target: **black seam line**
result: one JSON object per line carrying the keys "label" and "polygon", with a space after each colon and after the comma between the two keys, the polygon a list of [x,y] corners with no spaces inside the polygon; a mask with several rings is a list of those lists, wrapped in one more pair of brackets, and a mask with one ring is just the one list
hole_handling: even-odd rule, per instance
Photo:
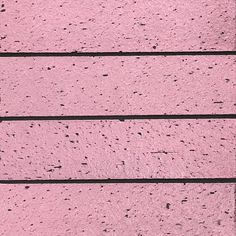
{"label": "black seam line", "polygon": [[154,179],[59,179],[37,180],[0,180],[0,184],[126,184],[124,183],[136,184],[141,183],[145,184],[152,183],[236,183],[236,178],[191,178],[193,179],[178,178],[170,179],[156,178]]}
{"label": "black seam line", "polygon": [[236,55],[236,51],[191,51],[171,52],[167,51],[159,52],[121,52],[123,51],[115,52],[79,52],[75,51],[73,52],[2,52],[0,53],[0,57],[96,57],[117,56],[138,56],[136,57],[143,56],[190,56],[219,55]]}
{"label": "black seam line", "polygon": [[194,115],[187,114],[183,115],[109,115],[87,116],[19,116],[21,117],[16,116],[0,117],[0,122],[3,121],[29,121],[48,120],[117,120],[121,121],[130,120],[141,120],[146,119],[144,120],[159,119],[236,119],[236,114],[202,114]]}

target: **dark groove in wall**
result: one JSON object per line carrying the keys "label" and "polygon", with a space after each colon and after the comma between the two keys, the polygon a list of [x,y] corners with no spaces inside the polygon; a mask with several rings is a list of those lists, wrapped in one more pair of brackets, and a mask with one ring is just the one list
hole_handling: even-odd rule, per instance
{"label": "dark groove in wall", "polygon": [[216,55],[236,55],[236,51],[192,51],[170,52],[120,52],[79,52],[76,51],[72,52],[2,52],[0,53],[0,57],[95,57],[116,56],[197,56]]}
{"label": "dark groove in wall", "polygon": [[236,178],[200,178],[186,179],[182,178],[168,179],[164,179],[160,178],[162,179],[63,179],[37,180],[0,180],[0,184],[118,184],[131,183],[129,184],[141,183],[145,184],[146,183],[236,183]]}
{"label": "dark groove in wall", "polygon": [[158,119],[236,119],[236,114],[200,114],[194,115],[186,114],[184,115],[109,115],[87,116],[18,116],[0,117],[0,122],[3,121],[26,121],[51,120],[118,120],[122,121],[129,120]]}

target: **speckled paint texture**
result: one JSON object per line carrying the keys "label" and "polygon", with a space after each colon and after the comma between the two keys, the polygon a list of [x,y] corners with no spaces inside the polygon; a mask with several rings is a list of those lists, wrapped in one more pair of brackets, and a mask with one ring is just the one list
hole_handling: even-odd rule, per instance
{"label": "speckled paint texture", "polygon": [[[235,22],[236,10],[236,0],[51,0],[0,0],[0,189],[0,236],[188,236],[236,236],[236,185],[232,183],[236,175],[236,119],[226,119],[236,113],[236,58],[233,52],[236,48]],[[23,118],[31,119],[35,116],[51,116],[95,116],[93,120],[56,120],[18,120]],[[68,54],[71,52],[141,52],[139,57],[134,54],[111,54],[116,56],[99,56]],[[107,116],[138,115],[137,119],[97,120],[101,116]],[[177,115],[178,119],[141,119],[143,115]],[[175,52],[168,56],[154,56],[153,52]],[[65,57],[59,54],[55,57],[49,52],[62,52]],[[202,119],[204,114],[211,115],[212,119]],[[182,115],[193,115],[191,120]],[[26,55],[20,52],[39,53]]]}
{"label": "speckled paint texture", "polygon": [[236,122],[232,120],[139,120],[133,121],[43,121],[39,122],[35,121],[4,122],[0,123],[1,134],[0,139],[1,154],[0,169],[0,179],[64,179],[73,178],[77,179],[125,178],[203,178],[232,177],[236,176],[235,154]]}
{"label": "speckled paint texture", "polygon": [[118,57],[80,58],[76,57],[64,58],[0,58],[0,97],[1,101],[0,116],[32,116],[43,115],[47,116],[60,115],[118,115],[173,114],[219,114],[236,113],[236,58],[232,56],[179,56],[175,57]]}
{"label": "speckled paint texture", "polygon": [[92,52],[103,51],[180,51],[231,50],[235,49],[235,0],[170,0],[166,1],[160,0],[151,0],[147,1],[141,0],[97,0],[89,1],[75,0],[71,1],[65,0],[57,0],[49,1],[41,0],[33,1],[23,0],[13,1],[1,0],[0,3],[0,52],[37,51],[37,52],[52,51],[65,51],[69,52],[74,51]]}
{"label": "speckled paint texture", "polygon": [[13,235],[17,235],[72,236],[76,235],[91,236],[101,236],[105,235],[124,236],[169,236],[235,236],[234,215],[234,184],[131,184],[113,184],[109,185],[25,185],[4,185],[0,186],[0,209],[1,213],[0,224],[5,226],[0,228],[0,236]]}

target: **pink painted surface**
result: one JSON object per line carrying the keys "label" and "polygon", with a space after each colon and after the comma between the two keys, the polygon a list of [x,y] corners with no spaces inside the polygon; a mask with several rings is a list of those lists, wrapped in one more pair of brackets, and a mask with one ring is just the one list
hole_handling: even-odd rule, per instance
{"label": "pink painted surface", "polygon": [[19,1],[4,1],[0,8],[0,30],[1,34],[0,49],[1,52],[31,51],[91,51],[95,52],[100,51],[188,51],[194,50],[198,51],[209,50],[231,50],[235,49],[235,0],[170,0],[166,1],[160,0],[139,1],[129,0],[122,0],[118,1],[114,0],[105,1],[101,0],[85,1],[78,0],[74,1],[62,0],[47,1],[43,0],[32,1],[24,0]]}
{"label": "pink painted surface", "polygon": [[156,114],[213,114],[236,113],[236,61],[234,56],[191,56],[185,57],[180,56],[176,57],[114,57],[88,58],[0,58],[0,116],[55,115],[133,115]]}
{"label": "pink painted surface", "polygon": [[236,177],[235,152],[235,140],[236,120],[139,120],[123,122],[117,121],[34,121],[4,122],[0,123],[1,134],[0,139],[1,154],[0,169],[0,179],[62,179],[75,178],[79,179],[128,178],[203,178]]}
{"label": "pink painted surface", "polygon": [[[140,120],[138,121],[48,121],[4,122],[0,123],[0,179],[63,179],[74,178],[78,179],[127,178],[205,178],[236,177],[235,151],[236,125],[235,120]],[[225,56],[196,57],[140,57],[75,58],[0,58],[0,116],[55,115],[105,115],[184,114],[220,114],[236,112],[236,65],[234,57]],[[168,235],[235,236],[235,184],[132,184],[84,185],[52,185],[0,185],[0,235],[95,235],[135,235],[139,236]],[[34,2],[23,0],[2,2],[0,6],[0,52],[45,52],[49,51],[60,52],[80,51],[85,52],[120,51],[196,51],[235,50],[235,0],[209,0],[169,1],[155,0],[147,1],[80,1],[47,1],[39,0]]]}
{"label": "pink painted surface", "polygon": [[133,235],[142,236],[164,235],[179,236],[191,236],[195,235],[208,236],[235,236],[234,209],[234,184],[228,184],[145,184],[114,184],[110,185],[29,185],[25,186],[19,185],[0,185],[0,209],[1,213],[0,224],[0,235],[4,236],[9,235],[16,235],[27,236],[31,235],[60,236],[65,235],[69,236],[80,235],[89,236],[112,235],[116,236],[120,235],[127,236]]}

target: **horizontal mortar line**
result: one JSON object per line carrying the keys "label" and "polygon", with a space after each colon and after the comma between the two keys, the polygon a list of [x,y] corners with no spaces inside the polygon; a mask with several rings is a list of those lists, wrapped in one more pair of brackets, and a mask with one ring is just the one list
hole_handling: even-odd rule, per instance
{"label": "horizontal mortar line", "polygon": [[236,55],[236,51],[190,51],[172,52],[168,51],[158,52],[124,52],[120,51],[116,52],[82,52],[75,51],[71,52],[2,52],[0,53],[0,57],[94,57],[115,56],[190,56],[219,55]]}
{"label": "horizontal mortar line", "polygon": [[129,120],[158,119],[236,119],[236,114],[201,114],[193,115],[189,114],[181,115],[167,115],[163,114],[165,115],[110,115],[78,116],[14,116],[0,117],[0,122],[5,121],[27,121],[48,120],[117,120],[122,121]]}
{"label": "horizontal mortar line", "polygon": [[0,180],[0,184],[123,184],[128,183],[132,184],[139,183],[192,183],[236,183],[236,178],[193,178],[189,179],[181,178],[170,178],[166,179],[160,178],[151,179],[145,178],[141,178],[143,179],[53,179],[43,180],[39,179],[35,180]]}

